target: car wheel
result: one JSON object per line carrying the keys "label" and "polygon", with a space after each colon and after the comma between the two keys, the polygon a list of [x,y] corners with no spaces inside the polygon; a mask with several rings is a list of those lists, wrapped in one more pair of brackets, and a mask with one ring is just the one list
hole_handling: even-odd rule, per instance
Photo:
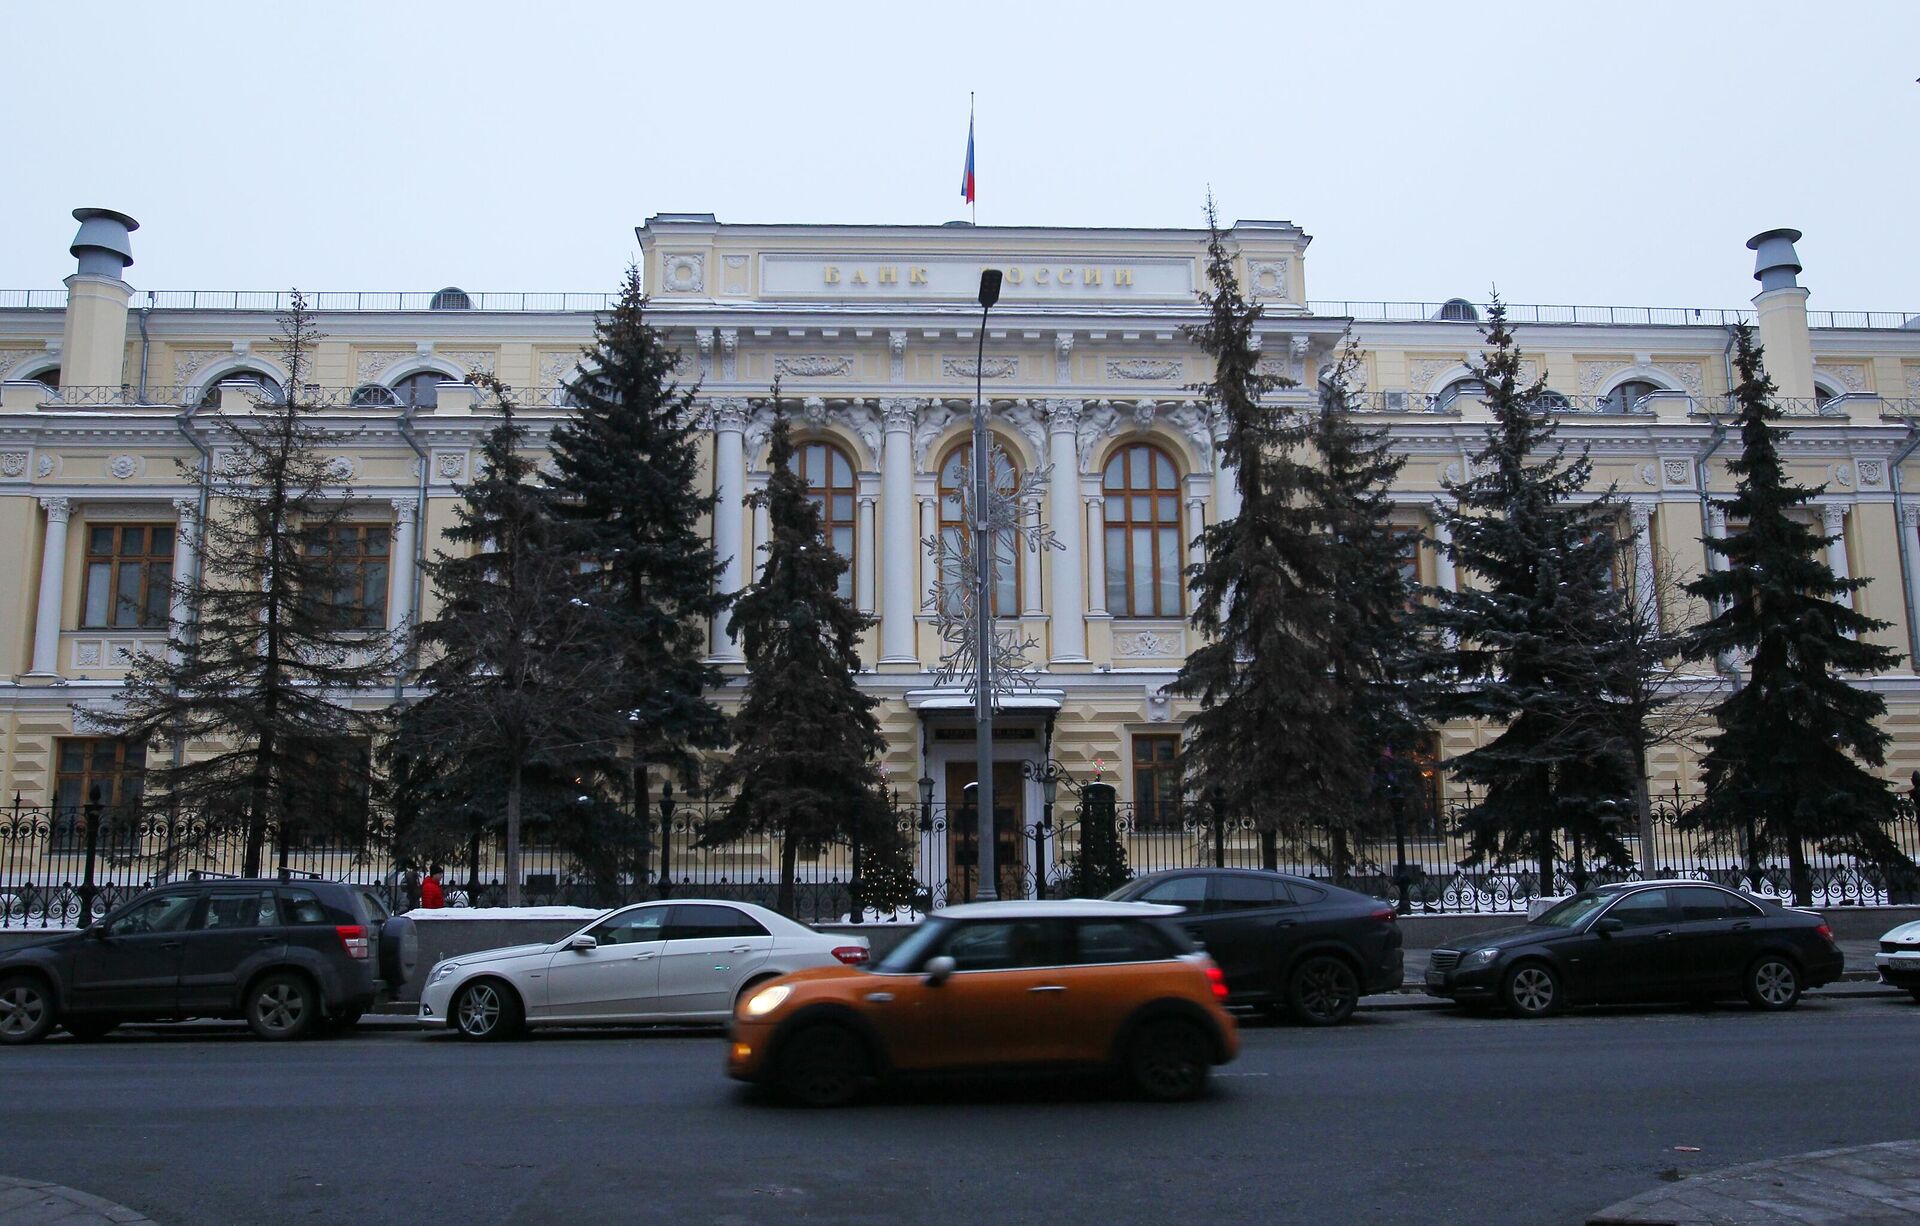
{"label": "car wheel", "polygon": [[118,1019],[107,1017],[93,1017],[82,1016],[65,1018],[61,1022],[62,1028],[77,1041],[97,1041],[116,1029],[119,1024]]}
{"label": "car wheel", "polygon": [[54,1006],[50,991],[42,980],[30,975],[17,975],[0,979],[0,1044],[24,1044],[43,1039],[54,1023]]}
{"label": "car wheel", "polygon": [[1516,967],[1506,978],[1502,987],[1502,998],[1509,1012],[1517,1017],[1530,1018],[1545,1017],[1557,1011],[1562,1005],[1562,992],[1558,977],[1550,966],[1539,962],[1528,962]]}
{"label": "car wheel", "polygon": [[861,1039],[843,1025],[823,1024],[809,1027],[789,1039],[780,1053],[778,1079],[780,1087],[791,1097],[809,1106],[826,1107],[843,1105],[853,1099],[872,1072],[870,1059]]}
{"label": "car wheel", "polygon": [[1346,1021],[1353,1013],[1359,998],[1358,980],[1351,967],[1344,959],[1328,954],[1308,958],[1295,968],[1288,981],[1288,1003],[1291,1014],[1299,1023],[1315,1026],[1330,1026]]}
{"label": "car wheel", "polygon": [[1145,1096],[1160,1101],[1181,1101],[1197,1097],[1205,1087],[1211,1064],[1207,1037],[1195,1024],[1184,1020],[1165,1019],[1147,1023],[1136,1032],[1128,1044],[1126,1062],[1129,1079],[1135,1088]]}
{"label": "car wheel", "polygon": [[1745,982],[1745,994],[1750,1004],[1762,1010],[1779,1011],[1792,1008],[1800,998],[1801,988],[1796,966],[1784,957],[1776,955],[1763,955],[1749,967]]}
{"label": "car wheel", "polygon": [[265,976],[256,982],[248,992],[245,1012],[247,1023],[254,1034],[263,1039],[281,1041],[298,1038],[308,1033],[318,1022],[321,1010],[318,994],[313,985],[305,976],[291,972],[277,972]]}
{"label": "car wheel", "polygon": [[481,1041],[498,1041],[513,1037],[520,1033],[524,1017],[522,1007],[517,995],[499,981],[483,979],[464,986],[451,1004],[455,1030],[464,1038]]}

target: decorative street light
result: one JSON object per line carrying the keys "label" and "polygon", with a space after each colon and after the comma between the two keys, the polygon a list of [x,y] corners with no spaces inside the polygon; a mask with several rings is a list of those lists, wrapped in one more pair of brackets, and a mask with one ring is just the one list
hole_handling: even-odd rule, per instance
{"label": "decorative street light", "polygon": [[984,347],[988,314],[1000,295],[1003,275],[999,269],[982,269],[977,299],[983,310],[976,360],[976,395],[972,418],[972,446],[974,539],[977,791],[976,796],[977,859],[979,888],[975,897],[982,901],[996,899],[993,784],[993,662],[992,569],[991,482],[991,449],[986,406],[983,396]]}
{"label": "decorative street light", "polygon": [[1040,782],[1043,802],[1041,822],[1033,828],[1035,897],[1046,898],[1046,844],[1053,831],[1053,812],[1060,783],[1067,775],[1064,769],[1056,760],[1048,759],[1043,762],[1029,760],[1022,763],[1022,774],[1025,779]]}
{"label": "decorative street light", "polygon": [[929,775],[923,775],[918,779],[919,798],[920,802],[919,829],[923,832],[931,832],[933,828],[932,811],[932,803],[935,785],[934,781]]}

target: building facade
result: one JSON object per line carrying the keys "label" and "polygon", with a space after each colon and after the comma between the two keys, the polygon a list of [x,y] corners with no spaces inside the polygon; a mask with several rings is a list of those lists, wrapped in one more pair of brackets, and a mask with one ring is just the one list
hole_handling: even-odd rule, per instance
{"label": "building facade", "polygon": [[[997,791],[1027,823],[1043,803],[1035,766],[1053,759],[1076,780],[1104,779],[1147,813],[1173,802],[1184,704],[1165,692],[1191,642],[1182,571],[1202,526],[1235,513],[1236,490],[1219,463],[1215,423],[1192,389],[1210,372],[1181,329],[1199,317],[1206,235],[1189,230],[727,225],[701,214],[659,214],[638,229],[652,319],[682,351],[682,379],[697,384],[716,508],[708,525],[730,589],[750,584],[768,525],[744,499],[764,484],[770,384],[780,381],[833,544],[850,558],[849,594],[878,620],[863,646],[863,684],[883,699],[888,773],[902,795],[956,802],[975,765],[967,694],[935,683],[942,646],[932,612],[943,582],[928,542],[954,531],[976,381],[985,389],[996,438],[1018,468],[1045,476],[1027,514],[1050,529],[1058,548],[1020,553],[995,595],[998,614],[1037,642],[1038,681],[999,717]],[[135,290],[129,218],[82,209],[66,290],[0,293],[0,673],[0,793],[26,807],[127,802],[147,751],[93,735],[86,713],[113,703],[129,656],[161,644],[172,616],[161,579],[194,574],[192,468],[214,458],[218,414],[243,413],[286,382],[274,350],[279,293]],[[1786,447],[1797,479],[1817,486],[1834,569],[1874,581],[1856,599],[1907,659],[1892,673],[1858,679],[1888,696],[1893,780],[1920,766],[1920,681],[1912,669],[1920,591],[1920,508],[1904,499],[1920,403],[1920,316],[1809,312],[1790,230],[1757,238],[1759,294],[1742,310],[1514,306],[1511,313],[1530,370],[1544,373],[1565,443],[1592,450],[1596,490],[1614,486],[1638,535],[1620,582],[1660,596],[1668,625],[1699,614],[1670,584],[1704,567],[1703,530],[1724,530],[1707,498],[1731,489],[1725,429],[1733,322],[1755,321],[1791,422]],[[602,295],[445,291],[429,294],[320,293],[313,388],[338,443],[334,467],[358,525],[341,543],[368,626],[398,629],[435,605],[419,562],[438,547],[493,413],[465,377],[490,372],[517,389],[536,441],[566,413],[566,391]],[[1474,304],[1321,301],[1307,296],[1307,234],[1289,222],[1239,222],[1227,233],[1247,294],[1264,306],[1261,367],[1292,382],[1275,406],[1306,407],[1349,334],[1363,353],[1356,398],[1408,459],[1395,494],[1406,525],[1426,529],[1445,481],[1464,475],[1489,420],[1467,367],[1484,345]],[[1694,786],[1685,745],[1665,748],[1653,766],[1655,791]],[[1005,269],[1003,297],[984,323],[973,293],[983,266]],[[1459,583],[1445,557],[1423,548],[1407,560],[1424,583]],[[716,624],[711,652],[739,686],[739,646]],[[1436,752],[1463,749],[1481,730],[1448,728]]]}

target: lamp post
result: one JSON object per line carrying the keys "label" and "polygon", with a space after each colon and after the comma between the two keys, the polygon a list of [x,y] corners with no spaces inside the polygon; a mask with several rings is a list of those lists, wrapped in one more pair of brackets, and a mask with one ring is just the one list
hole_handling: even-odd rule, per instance
{"label": "lamp post", "polygon": [[1033,828],[1035,897],[1041,899],[1046,898],[1047,842],[1053,832],[1053,814],[1059,783],[1064,773],[1063,769],[1057,761],[1049,759],[1044,762],[1027,761],[1022,764],[1023,778],[1040,782],[1043,802],[1041,822]]}
{"label": "lamp post", "polygon": [[920,808],[918,829],[923,832],[933,831],[932,802],[935,784],[933,779],[927,775],[922,775],[918,781]]}
{"label": "lamp post", "polygon": [[983,311],[976,357],[976,395],[972,419],[972,441],[976,646],[976,749],[977,771],[976,809],[979,885],[976,898],[985,901],[997,899],[994,852],[992,647],[994,630],[992,615],[992,531],[990,509],[991,484],[990,439],[983,389],[984,346],[988,314],[1000,295],[1003,273],[996,269],[982,269],[978,297]]}

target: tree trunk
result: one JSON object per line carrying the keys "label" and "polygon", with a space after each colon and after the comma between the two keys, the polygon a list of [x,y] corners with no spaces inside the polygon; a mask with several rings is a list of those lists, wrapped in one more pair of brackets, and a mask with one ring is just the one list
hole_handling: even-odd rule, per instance
{"label": "tree trunk", "polygon": [[1634,798],[1639,824],[1639,867],[1643,879],[1653,879],[1659,876],[1654,822],[1645,745],[1636,749],[1636,768],[1634,782]]}
{"label": "tree trunk", "polygon": [[1271,829],[1262,829],[1259,836],[1262,861],[1263,867],[1269,871],[1277,871],[1278,866],[1277,855],[1277,832]]}
{"label": "tree trunk", "polygon": [[781,875],[777,898],[776,908],[781,914],[791,918],[795,911],[795,880],[797,864],[797,840],[790,829],[782,838],[781,859]]}
{"label": "tree trunk", "polygon": [[1803,841],[1796,834],[1786,839],[1788,852],[1790,885],[1795,907],[1810,907],[1812,903],[1811,879]]}
{"label": "tree trunk", "polygon": [[1331,868],[1333,880],[1338,885],[1347,886],[1351,870],[1351,855],[1348,832],[1344,828],[1336,827],[1331,832]]}
{"label": "tree trunk", "polygon": [[511,767],[506,802],[505,868],[506,878],[506,901],[509,908],[521,905],[522,889],[520,862],[521,807],[522,793],[522,765],[517,759]]}
{"label": "tree trunk", "polygon": [[1550,822],[1544,822],[1538,831],[1539,877],[1538,896],[1542,898],[1552,896],[1554,889],[1555,831]]}

